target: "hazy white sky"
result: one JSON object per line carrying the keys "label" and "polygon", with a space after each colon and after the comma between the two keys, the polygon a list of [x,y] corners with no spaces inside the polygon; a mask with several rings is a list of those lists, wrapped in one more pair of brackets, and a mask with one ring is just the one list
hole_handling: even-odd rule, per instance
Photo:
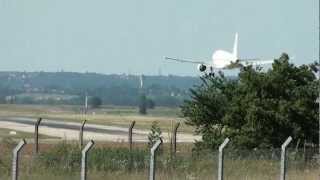
{"label": "hazy white sky", "polygon": [[239,32],[239,55],[244,58],[267,58],[278,57],[283,51],[295,56],[294,62],[298,64],[309,63],[317,59],[318,53],[318,19],[319,9],[318,0],[192,0],[61,0],[0,0],[0,71],[18,70],[23,71],[56,71],[61,70],[83,72],[88,71],[108,74],[113,73],[158,74],[160,70],[163,74],[198,75],[195,65],[163,62],[163,56],[169,56],[192,59],[210,60],[212,52],[216,49],[222,49],[231,50],[235,32]]}

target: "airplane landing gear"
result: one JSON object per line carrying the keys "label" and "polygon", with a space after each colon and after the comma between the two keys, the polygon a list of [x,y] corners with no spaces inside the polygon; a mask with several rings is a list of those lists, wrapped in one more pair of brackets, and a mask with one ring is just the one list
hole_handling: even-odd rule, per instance
{"label": "airplane landing gear", "polygon": [[211,77],[215,77],[215,73],[214,72],[210,72],[208,75]]}
{"label": "airplane landing gear", "polygon": [[224,77],[224,75],[223,71],[219,70],[218,70],[215,72],[213,67],[210,67],[209,70],[209,72],[204,75],[207,77],[216,77],[216,76],[220,77]]}
{"label": "airplane landing gear", "polygon": [[215,75],[213,67],[211,65],[209,75],[210,77],[214,77]]}

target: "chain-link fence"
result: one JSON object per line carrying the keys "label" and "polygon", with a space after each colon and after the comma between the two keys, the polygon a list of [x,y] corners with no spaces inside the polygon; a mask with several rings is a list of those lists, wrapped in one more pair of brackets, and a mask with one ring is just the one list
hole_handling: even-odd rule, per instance
{"label": "chain-link fence", "polygon": [[[150,150],[146,144],[139,144],[135,143],[131,151],[126,144],[121,145],[105,144],[97,142],[94,146],[88,153],[88,163],[87,180],[101,180],[105,179],[116,180],[138,180],[149,179]],[[19,175],[19,179],[28,180],[80,180],[81,158],[81,150],[77,142],[63,142],[56,144],[39,144],[40,150],[37,156],[33,156],[33,148],[32,144],[28,144],[22,149],[20,157]],[[212,180],[218,178],[218,150],[212,151],[192,152],[192,144],[177,144],[177,151],[175,156],[170,156],[170,146],[164,143],[156,154],[157,156],[155,163],[155,179],[160,180]],[[224,179],[229,180],[272,180],[280,178],[280,169],[281,149],[264,149],[246,150],[232,149],[227,146],[224,152]],[[316,157],[317,153],[317,147],[311,147],[298,149],[289,147],[287,153],[287,179],[294,180],[319,180],[319,168]],[[7,142],[5,141],[0,144],[0,180],[11,180],[11,175],[12,151],[18,142]]]}

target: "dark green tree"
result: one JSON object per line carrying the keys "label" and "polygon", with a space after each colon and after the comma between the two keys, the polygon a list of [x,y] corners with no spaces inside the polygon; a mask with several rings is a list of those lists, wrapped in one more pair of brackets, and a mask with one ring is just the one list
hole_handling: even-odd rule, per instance
{"label": "dark green tree", "polygon": [[98,108],[102,105],[102,101],[101,98],[100,98],[96,96],[93,97],[89,99],[89,104],[90,104],[92,108]]}
{"label": "dark green tree", "polygon": [[151,99],[148,98],[147,101],[147,108],[154,109],[155,107],[155,102]]}
{"label": "dark green tree", "polygon": [[147,114],[147,98],[145,94],[143,92],[140,96],[139,101],[139,113],[143,115]]}
{"label": "dark green tree", "polygon": [[231,138],[234,146],[253,149],[254,148],[271,147],[278,148],[288,136],[292,136],[295,141],[302,140],[314,143],[318,143],[318,128],[317,117],[318,109],[316,101],[318,94],[317,82],[313,65],[304,65],[297,67],[289,62],[289,58],[287,54],[282,54],[280,58],[275,60],[270,70],[263,72],[261,68],[249,66],[242,68],[238,80],[231,80],[221,76],[215,77],[207,76],[201,77],[203,84],[190,90],[192,95],[191,100],[187,100],[182,107],[182,114],[187,120],[187,124],[197,127],[195,131],[203,136],[203,142],[197,142],[197,147],[204,148],[215,148],[227,137]]}

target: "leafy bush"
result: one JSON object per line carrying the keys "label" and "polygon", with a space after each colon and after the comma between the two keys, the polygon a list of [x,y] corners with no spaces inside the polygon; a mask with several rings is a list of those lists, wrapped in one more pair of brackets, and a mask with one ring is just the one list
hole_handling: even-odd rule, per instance
{"label": "leafy bush", "polygon": [[0,174],[7,175],[9,175],[11,171],[11,157],[12,159],[11,152],[12,150],[15,146],[15,142],[10,138],[5,138],[0,141],[1,148],[0,149],[1,154],[0,159]]}
{"label": "leafy bush", "polygon": [[140,96],[139,103],[139,113],[143,115],[147,114],[147,98],[145,94],[143,92]]}
{"label": "leafy bush", "polygon": [[156,142],[157,141],[161,138],[162,138],[162,132],[159,126],[157,121],[153,121],[151,127],[151,131],[148,135],[148,145],[150,149]]}
{"label": "leafy bush", "polygon": [[94,96],[95,97],[91,97],[89,100],[89,104],[90,104],[92,108],[99,108],[102,104],[102,99],[100,97]]}
{"label": "leafy bush", "polygon": [[[129,149],[125,148],[110,149],[104,148],[94,148],[90,150],[88,157],[88,163],[90,168],[95,169],[99,171],[115,171],[126,170],[130,168],[133,169],[140,170],[144,169],[147,165],[148,152],[144,150],[135,150],[129,151]],[[37,159],[39,166],[43,168],[51,170],[57,173],[69,173],[76,172],[80,169],[81,156],[81,152],[77,144],[70,144],[62,143],[46,151],[41,153]]]}
{"label": "leafy bush", "polygon": [[52,148],[47,151],[43,152],[38,156],[37,160],[42,168],[49,169],[50,169],[54,172],[61,173],[61,172],[68,173],[72,173],[75,169],[79,169],[80,167],[81,153],[78,146],[76,145],[68,144],[64,142],[63,142]]}
{"label": "leafy bush", "polygon": [[231,138],[234,146],[238,148],[278,148],[288,136],[292,136],[294,140],[294,145],[299,139],[318,144],[318,106],[316,102],[318,94],[318,82],[316,79],[314,65],[296,67],[289,62],[289,58],[287,54],[283,54],[280,58],[275,60],[271,69],[266,72],[261,71],[260,67],[247,66],[242,68],[238,80],[231,80],[221,76],[217,77],[207,76],[202,77],[203,84],[191,90],[192,99],[186,101],[182,107],[182,114],[187,120],[187,124],[195,126],[198,134],[202,134],[203,142],[197,142],[196,148],[209,148],[216,149],[222,143],[223,139],[227,137]]}
{"label": "leafy bush", "polygon": [[91,153],[90,152],[89,162],[90,166],[98,170],[109,171],[113,171],[126,170],[131,169],[142,170],[147,166],[148,152],[143,150],[134,150],[130,151],[130,150],[126,148],[110,149],[103,148],[99,148],[97,149],[93,149]]}

